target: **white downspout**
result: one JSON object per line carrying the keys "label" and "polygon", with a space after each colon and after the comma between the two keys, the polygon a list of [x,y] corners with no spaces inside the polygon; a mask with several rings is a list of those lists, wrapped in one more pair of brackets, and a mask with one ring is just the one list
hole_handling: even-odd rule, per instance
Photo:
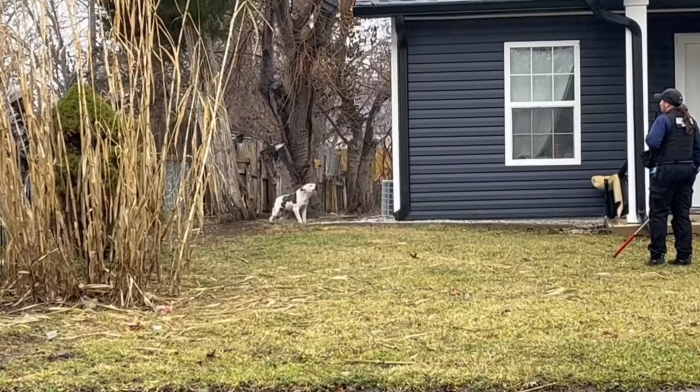
{"label": "white downspout", "polygon": [[398,57],[398,38],[396,30],[396,25],[395,18],[391,17],[391,102],[392,124],[392,161],[393,183],[393,196],[394,212],[399,211],[401,203],[400,180],[400,166],[399,162],[400,158],[399,145],[399,92]]}
{"label": "white downspout", "polygon": [[[626,29],[626,80],[627,124],[627,150],[628,172],[628,208],[627,223],[641,223],[637,215],[635,163],[638,157],[634,147],[634,106],[633,83],[632,33]],[[625,16],[637,22],[641,28],[643,47],[642,53],[643,61],[643,74],[644,116],[644,136],[646,137],[649,125],[648,100],[648,58],[647,7],[650,0],[624,0]],[[649,192],[649,173],[645,171],[646,210],[648,212]]]}

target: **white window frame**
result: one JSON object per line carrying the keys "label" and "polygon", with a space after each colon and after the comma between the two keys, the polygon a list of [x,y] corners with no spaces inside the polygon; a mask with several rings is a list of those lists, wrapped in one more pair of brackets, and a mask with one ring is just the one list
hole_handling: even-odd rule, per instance
{"label": "white window frame", "polygon": [[[581,103],[580,40],[569,40],[567,41],[544,41],[522,42],[504,42],[504,70],[505,134],[505,166],[556,166],[581,165]],[[531,102],[511,102],[510,51],[514,48],[556,47],[558,46],[568,46],[574,48],[574,81],[575,91],[573,103],[569,101]],[[558,108],[560,107],[571,107],[575,110],[573,114],[574,148],[574,158],[530,159],[513,159],[513,144],[512,109],[523,108],[531,109],[542,108]]]}

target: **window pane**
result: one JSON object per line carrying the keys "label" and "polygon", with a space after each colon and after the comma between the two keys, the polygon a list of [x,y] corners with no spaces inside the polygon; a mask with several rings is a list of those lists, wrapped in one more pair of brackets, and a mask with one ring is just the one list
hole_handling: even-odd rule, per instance
{"label": "window pane", "polygon": [[554,94],[553,101],[573,101],[574,99],[575,86],[574,83],[574,75],[555,75],[554,78]]}
{"label": "window pane", "polygon": [[573,133],[568,135],[554,135],[554,157],[561,159],[570,158],[575,158],[574,149],[574,137]]}
{"label": "window pane", "polygon": [[531,76],[512,76],[511,79],[511,102],[531,102]]}
{"label": "window pane", "polygon": [[531,136],[513,136],[513,159],[530,159],[532,155],[531,152]]}
{"label": "window pane", "polygon": [[533,154],[535,159],[549,159],[553,158],[553,150],[552,135],[537,135],[533,137]]}
{"label": "window pane", "polygon": [[552,50],[551,46],[546,48],[533,48],[532,52],[533,74],[552,74]]}
{"label": "window pane", "polygon": [[552,109],[534,109],[533,118],[533,134],[552,134]]}
{"label": "window pane", "polygon": [[533,101],[539,102],[546,101],[552,101],[552,76],[533,76]]}
{"label": "window pane", "polygon": [[558,108],[553,110],[554,118],[553,122],[554,126],[553,128],[554,133],[568,133],[573,134],[574,131],[573,108]]}
{"label": "window pane", "polygon": [[554,47],[554,73],[574,73],[574,47]]}
{"label": "window pane", "polygon": [[522,134],[531,135],[531,128],[532,124],[531,119],[531,109],[513,109],[512,114],[512,122],[513,134]]}
{"label": "window pane", "polygon": [[510,50],[510,74],[530,74],[530,67],[531,63],[530,56],[530,48],[515,48]]}

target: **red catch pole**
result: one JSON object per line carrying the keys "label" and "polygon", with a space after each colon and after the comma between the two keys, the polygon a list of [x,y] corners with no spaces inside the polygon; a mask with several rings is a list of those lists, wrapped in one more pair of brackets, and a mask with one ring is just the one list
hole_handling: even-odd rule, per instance
{"label": "red catch pole", "polygon": [[649,218],[647,218],[645,222],[632,234],[628,237],[624,243],[616,250],[612,258],[616,258],[635,238],[643,228],[647,226],[649,222]]}

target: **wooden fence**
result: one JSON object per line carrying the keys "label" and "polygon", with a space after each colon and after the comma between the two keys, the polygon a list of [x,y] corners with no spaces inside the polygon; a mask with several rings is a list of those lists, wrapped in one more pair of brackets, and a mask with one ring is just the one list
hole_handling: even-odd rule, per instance
{"label": "wooden fence", "polygon": [[[260,217],[266,215],[271,211],[276,197],[291,188],[279,178],[275,178],[270,174],[261,154],[264,148],[263,142],[244,138],[235,140],[238,171],[248,205],[255,206],[255,214]],[[319,157],[314,162],[317,173],[318,181],[321,185],[320,196],[323,209],[326,213],[339,213],[346,210],[348,205],[348,198],[344,176],[347,164],[347,151],[328,148],[321,150]],[[383,179],[391,178],[391,150],[380,146],[375,155],[375,161],[373,167],[373,180],[378,183]],[[178,190],[180,162],[174,162],[168,168],[168,173],[166,197],[166,205],[170,204],[169,200],[175,197],[174,191]]]}
{"label": "wooden fence", "polygon": [[323,181],[321,192],[323,196],[323,210],[327,213],[339,213],[346,210],[348,204],[347,195],[344,178],[341,177],[337,179],[333,178],[328,178]]}
{"label": "wooden fence", "polygon": [[267,212],[271,211],[275,196],[274,180],[271,182],[261,158],[260,153],[264,147],[262,142],[249,139],[244,139],[240,142],[236,143],[238,172],[241,182],[245,189],[246,200],[247,204],[255,206],[255,211],[256,215],[261,215]]}
{"label": "wooden fence", "polygon": [[[279,178],[273,178],[268,172],[261,156],[264,146],[262,142],[249,139],[243,139],[236,142],[238,171],[241,181],[245,186],[248,202],[256,206],[256,214],[260,216],[268,214],[272,209],[275,198],[291,187]],[[319,196],[322,201],[323,210],[327,213],[338,213],[347,209],[347,197],[344,179],[340,176],[327,176],[323,165],[319,160],[315,160],[316,168],[321,188]]]}

